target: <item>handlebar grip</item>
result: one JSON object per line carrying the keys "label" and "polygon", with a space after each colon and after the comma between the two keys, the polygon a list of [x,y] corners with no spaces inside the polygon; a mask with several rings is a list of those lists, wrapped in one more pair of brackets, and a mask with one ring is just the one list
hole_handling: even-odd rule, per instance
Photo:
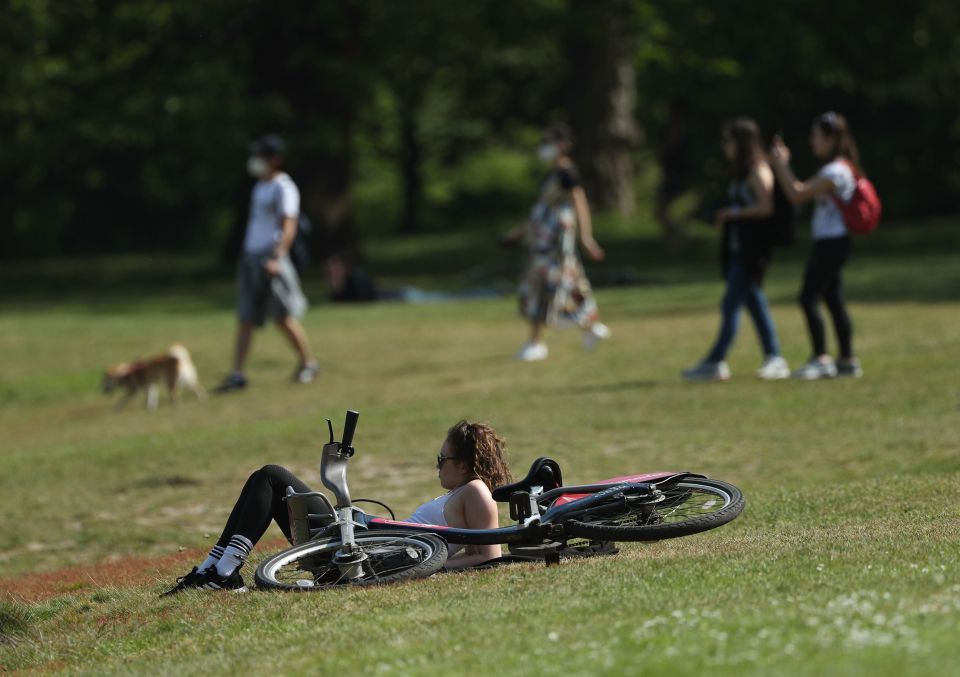
{"label": "handlebar grip", "polygon": [[344,448],[352,446],[352,443],[359,416],[359,412],[352,410],[348,410],[346,414],[342,441],[341,444]]}

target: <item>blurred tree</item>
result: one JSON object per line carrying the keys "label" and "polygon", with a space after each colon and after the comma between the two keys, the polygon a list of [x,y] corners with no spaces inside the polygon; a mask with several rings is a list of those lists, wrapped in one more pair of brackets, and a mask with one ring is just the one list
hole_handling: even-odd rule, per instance
{"label": "blurred tree", "polygon": [[239,13],[233,56],[236,68],[247,76],[247,95],[256,111],[250,136],[274,130],[285,137],[289,146],[288,166],[302,193],[302,207],[314,222],[315,234],[311,241],[314,257],[321,259],[333,253],[360,256],[360,239],[352,201],[354,125],[360,108],[369,101],[371,76],[366,58],[368,21],[367,3],[356,0],[328,3],[298,0],[286,4],[281,12],[273,2],[254,0]]}
{"label": "blurred tree", "polygon": [[5,255],[202,246],[213,228],[197,228],[197,221],[218,224],[224,212],[216,200],[203,199],[228,189],[239,174],[226,171],[221,149],[234,145],[244,112],[240,79],[220,57],[218,40],[205,32],[208,24],[228,23],[228,16],[201,14],[188,0],[158,3],[133,0],[129,2],[70,3],[12,2],[0,16],[0,126],[7,131],[0,167],[7,188],[0,197],[1,224]]}
{"label": "blurred tree", "polygon": [[[289,137],[289,168],[303,191],[305,209],[320,229],[316,254],[358,248],[359,232],[352,191],[375,181],[399,187],[376,217],[411,232],[430,220],[455,225],[463,214],[492,216],[518,208],[503,195],[526,195],[521,180],[494,194],[471,182],[472,160],[494,155],[522,160],[545,122],[566,116],[574,127],[584,181],[597,208],[631,209],[636,148],[657,159],[662,173],[655,213],[671,228],[671,202],[723,186],[718,136],[722,119],[739,114],[755,116],[768,134],[781,129],[794,149],[801,174],[816,170],[805,144],[811,118],[829,107],[849,115],[866,167],[877,184],[890,216],[950,213],[960,182],[960,33],[960,5],[950,0],[919,0],[865,13],[860,3],[832,0],[675,2],[558,0],[449,2],[291,1],[281,10],[264,0],[197,3],[192,0],[100,0],[80,3],[7,0],[0,15],[0,177],[0,257],[156,249],[214,249],[242,228],[250,184],[242,169],[248,141],[269,129]],[[380,173],[357,176],[361,159]]]}
{"label": "blurred tree", "polygon": [[409,234],[422,228],[425,186],[432,168],[439,167],[438,173],[452,172],[465,157],[489,147],[517,141],[511,135],[511,126],[541,126],[557,105],[564,66],[554,43],[562,4],[556,0],[538,0],[522,3],[506,3],[487,0],[470,3],[452,3],[445,0],[411,0],[401,3],[373,3],[370,7],[370,59],[375,80],[387,91],[394,104],[371,121],[367,131],[378,137],[377,149],[396,164],[401,189],[400,230]]}
{"label": "blurred tree", "polygon": [[570,120],[576,143],[574,152],[581,170],[585,188],[592,202],[600,209],[615,209],[625,216],[631,215],[635,209],[633,156],[640,139],[640,131],[635,116],[636,94],[636,77],[634,69],[634,56],[637,38],[635,28],[635,0],[608,0],[601,2],[586,0],[569,0],[565,50],[569,62],[566,91]]}
{"label": "blurred tree", "polygon": [[797,170],[808,175],[817,168],[806,144],[812,117],[830,108],[844,113],[850,120],[867,169],[879,187],[889,215],[944,213],[958,180],[960,132],[952,110],[960,101],[960,36],[952,27],[960,25],[960,6],[941,0],[899,4],[866,14],[858,3],[821,0],[771,3],[754,0],[722,0],[706,5],[690,0],[659,4],[640,22],[645,36],[637,52],[639,85],[647,103],[639,112],[660,159],[663,181],[659,214],[667,216],[669,202],[688,188],[702,192],[722,182],[718,137],[721,120],[740,114],[755,116],[768,136],[780,130],[797,153]]}

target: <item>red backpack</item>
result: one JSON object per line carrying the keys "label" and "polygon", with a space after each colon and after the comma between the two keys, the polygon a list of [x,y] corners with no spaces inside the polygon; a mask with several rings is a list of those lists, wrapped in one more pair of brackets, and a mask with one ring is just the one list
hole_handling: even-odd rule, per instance
{"label": "red backpack", "polygon": [[844,223],[851,232],[863,235],[870,234],[877,228],[882,212],[882,203],[872,182],[864,176],[860,175],[852,164],[844,160],[855,177],[855,189],[849,201],[845,202],[835,195],[831,196],[841,213]]}

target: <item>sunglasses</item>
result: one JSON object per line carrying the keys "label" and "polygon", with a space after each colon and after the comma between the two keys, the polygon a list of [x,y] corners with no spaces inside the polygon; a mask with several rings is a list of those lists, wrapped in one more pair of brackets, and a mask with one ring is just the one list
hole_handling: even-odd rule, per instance
{"label": "sunglasses", "polygon": [[446,456],[441,454],[437,454],[437,469],[441,468],[444,462],[448,460],[456,459],[458,457]]}

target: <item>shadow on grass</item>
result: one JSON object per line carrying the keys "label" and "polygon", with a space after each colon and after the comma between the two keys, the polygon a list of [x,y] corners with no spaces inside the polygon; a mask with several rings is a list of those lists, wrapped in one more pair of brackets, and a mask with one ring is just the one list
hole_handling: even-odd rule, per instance
{"label": "shadow on grass", "polygon": [[664,385],[663,381],[647,379],[645,380],[632,380],[615,383],[587,385],[576,388],[573,392],[580,395],[589,394],[621,392],[628,391],[649,389]]}

